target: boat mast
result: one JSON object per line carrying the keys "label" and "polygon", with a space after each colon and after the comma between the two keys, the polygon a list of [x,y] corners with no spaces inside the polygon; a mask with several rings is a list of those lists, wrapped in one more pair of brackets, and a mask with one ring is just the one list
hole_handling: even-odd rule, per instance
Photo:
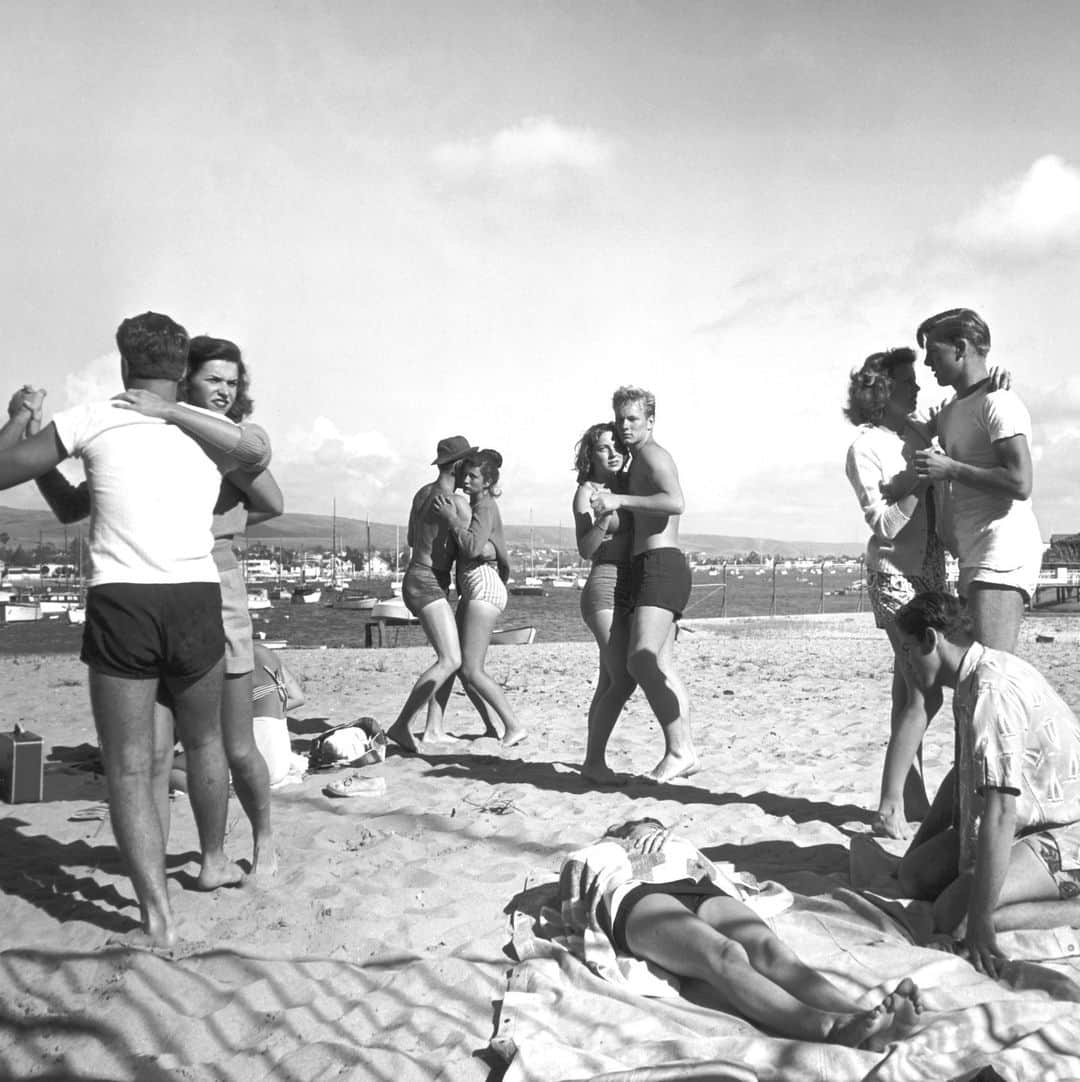
{"label": "boat mast", "polygon": [[336,588],[337,554],[336,521],[336,497],[332,502],[332,524],[331,547],[331,588]]}

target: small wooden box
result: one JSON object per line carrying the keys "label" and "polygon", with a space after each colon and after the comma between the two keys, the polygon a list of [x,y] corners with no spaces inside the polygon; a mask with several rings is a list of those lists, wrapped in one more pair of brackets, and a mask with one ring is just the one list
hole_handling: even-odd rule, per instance
{"label": "small wooden box", "polygon": [[43,741],[41,737],[29,731],[17,729],[12,732],[0,732],[0,798],[10,803],[38,802],[43,797]]}

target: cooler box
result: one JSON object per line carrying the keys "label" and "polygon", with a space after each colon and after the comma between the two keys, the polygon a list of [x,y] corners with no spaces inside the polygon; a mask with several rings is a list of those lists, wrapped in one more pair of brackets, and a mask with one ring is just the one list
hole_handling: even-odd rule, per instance
{"label": "cooler box", "polygon": [[35,802],[41,800],[43,795],[43,741],[41,737],[31,732],[17,728],[12,732],[0,732],[0,798],[10,803]]}

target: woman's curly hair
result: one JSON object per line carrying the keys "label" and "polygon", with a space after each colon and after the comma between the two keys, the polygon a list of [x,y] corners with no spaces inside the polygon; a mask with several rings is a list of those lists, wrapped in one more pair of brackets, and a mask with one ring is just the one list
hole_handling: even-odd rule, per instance
{"label": "woman's curly hair", "polygon": [[847,405],[843,410],[844,415],[853,425],[880,424],[893,391],[895,369],[903,365],[915,363],[915,351],[909,348],[901,347],[869,355],[861,366],[850,373]]}

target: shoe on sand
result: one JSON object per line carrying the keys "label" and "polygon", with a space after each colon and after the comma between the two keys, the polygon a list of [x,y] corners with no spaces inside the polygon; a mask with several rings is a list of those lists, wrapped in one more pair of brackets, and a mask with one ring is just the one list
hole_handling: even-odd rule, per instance
{"label": "shoe on sand", "polygon": [[365,777],[359,774],[353,774],[344,778],[335,780],[324,787],[324,793],[329,796],[342,798],[347,797],[366,796],[370,797],[384,795],[386,791],[386,783],[384,777]]}

